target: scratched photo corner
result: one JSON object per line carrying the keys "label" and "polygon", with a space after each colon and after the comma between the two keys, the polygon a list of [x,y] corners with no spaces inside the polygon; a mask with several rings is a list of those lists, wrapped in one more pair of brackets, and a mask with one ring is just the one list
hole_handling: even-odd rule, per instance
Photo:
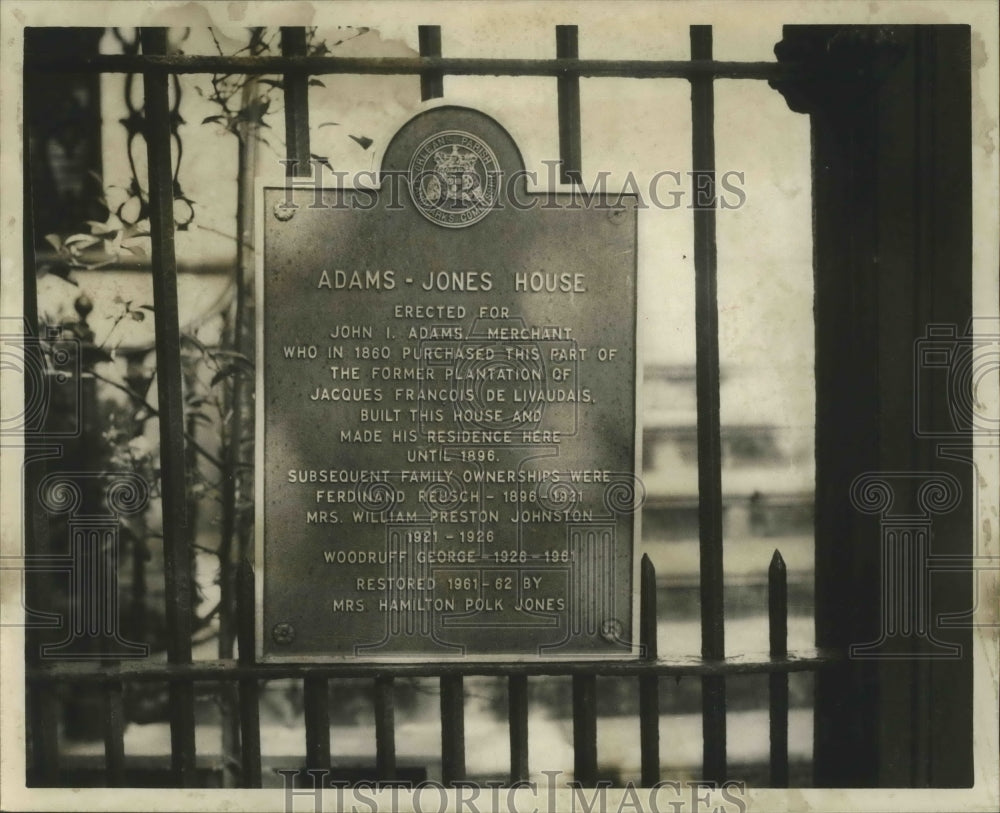
{"label": "scratched photo corner", "polygon": [[995,810],[1000,804],[998,709],[1000,372],[997,8],[991,2],[550,2],[78,3],[0,0],[2,286],[0,290],[1,447],[0,810],[518,811],[740,813],[756,810],[900,811]]}

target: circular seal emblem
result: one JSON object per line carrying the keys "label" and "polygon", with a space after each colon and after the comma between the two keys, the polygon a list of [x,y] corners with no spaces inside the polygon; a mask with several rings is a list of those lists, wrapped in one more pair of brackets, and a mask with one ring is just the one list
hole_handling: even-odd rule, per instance
{"label": "circular seal emblem", "polygon": [[448,130],[437,133],[423,141],[414,153],[409,167],[410,195],[419,212],[429,220],[447,228],[462,228],[477,222],[486,216],[497,202],[500,182],[500,169],[495,155],[485,142],[473,134],[457,130]]}

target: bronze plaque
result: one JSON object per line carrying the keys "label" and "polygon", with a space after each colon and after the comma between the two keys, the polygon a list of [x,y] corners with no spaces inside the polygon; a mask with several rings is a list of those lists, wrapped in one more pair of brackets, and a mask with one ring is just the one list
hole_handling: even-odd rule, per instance
{"label": "bronze plaque", "polygon": [[258,654],[265,660],[625,657],[635,655],[635,525],[644,492],[636,473],[636,204],[633,197],[527,193],[517,145],[495,121],[468,108],[438,107],[417,116],[402,128],[386,149],[378,191],[326,185],[263,189],[263,260],[259,281],[257,504]]}

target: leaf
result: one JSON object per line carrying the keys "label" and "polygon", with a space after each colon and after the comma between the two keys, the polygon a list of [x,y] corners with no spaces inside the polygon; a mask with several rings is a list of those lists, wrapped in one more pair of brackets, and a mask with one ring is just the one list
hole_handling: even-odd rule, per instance
{"label": "leaf", "polygon": [[154,311],[154,307],[150,305],[146,304],[138,306],[140,309],[147,310],[151,312],[152,312]]}
{"label": "leaf", "polygon": [[211,380],[210,387],[214,385],[225,378],[238,374],[243,374],[253,378],[255,371],[253,363],[245,356],[235,351],[218,350],[210,354],[213,359],[224,357],[232,360],[223,364]]}
{"label": "leaf", "polygon": [[325,88],[326,86],[322,81],[316,78],[311,78],[308,83],[309,86],[314,86],[321,87]]}
{"label": "leaf", "polygon": [[339,126],[339,122],[328,121],[330,122],[324,122],[319,124],[317,128],[321,128],[331,126]]}
{"label": "leaf", "polygon": [[123,233],[125,238],[129,239],[133,239],[150,237],[151,235],[146,227],[140,227],[139,224],[133,224],[126,227]]}
{"label": "leaf", "polygon": [[63,247],[63,242],[59,235],[54,233],[52,234],[47,234],[44,238],[56,251],[60,251]]}
{"label": "leaf", "polygon": [[237,114],[237,120],[255,124],[262,127],[270,127],[267,123],[263,121],[263,116],[267,113],[270,106],[270,99],[260,99],[258,100],[253,100]]}
{"label": "leaf", "polygon": [[220,357],[231,358],[241,360],[247,364],[251,364],[250,359],[244,354],[234,350],[224,349],[217,349],[209,353],[213,358]]}
{"label": "leaf", "polygon": [[350,135],[350,138],[359,144],[362,148],[362,149],[366,150],[374,143],[372,139],[365,136],[359,136]]}
{"label": "leaf", "polygon": [[77,249],[82,249],[87,248],[102,242],[100,237],[87,234],[75,234],[65,238],[64,245],[68,247],[72,246]]}
{"label": "leaf", "polygon": [[220,123],[226,118],[222,115],[212,115],[204,118],[201,123],[203,124],[210,123]]}
{"label": "leaf", "polygon": [[231,359],[231,363],[242,368],[248,373],[253,374],[255,370],[253,362],[246,356],[236,351],[228,350],[217,350],[209,353],[211,358],[216,361],[220,358]]}
{"label": "leaf", "polygon": [[[210,352],[204,344],[192,334],[186,333],[181,335],[181,340],[190,342],[192,344],[206,356],[210,355]],[[140,306],[145,307],[149,306]]]}
{"label": "leaf", "polygon": [[132,319],[137,322],[142,322],[145,318],[145,312],[138,310],[133,310],[128,312]]}
{"label": "leaf", "polygon": [[104,222],[93,221],[91,220],[86,221],[91,230],[91,233],[95,235],[104,235],[113,233],[117,231],[121,228],[120,220],[112,215]]}
{"label": "leaf", "polygon": [[236,364],[226,364],[211,378],[210,386],[214,386],[221,381],[236,374],[238,369]]}

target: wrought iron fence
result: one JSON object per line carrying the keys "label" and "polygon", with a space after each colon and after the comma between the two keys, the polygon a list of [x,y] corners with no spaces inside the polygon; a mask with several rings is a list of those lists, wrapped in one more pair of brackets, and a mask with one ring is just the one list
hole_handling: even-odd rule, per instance
{"label": "wrought iron fence", "polygon": [[[588,788],[598,780],[597,677],[604,676],[638,683],[642,784],[649,787],[660,781],[660,678],[688,676],[702,681],[703,779],[720,783],[727,778],[726,678],[750,674],[769,675],[770,782],[777,787],[788,785],[788,673],[819,670],[838,662],[838,653],[787,651],[787,590],[784,563],[776,551],[768,572],[769,657],[725,657],[718,317],[716,295],[716,212],[711,206],[693,207],[696,304],[698,500],[700,550],[701,654],[688,660],[657,657],[656,575],[648,556],[643,556],[640,584],[640,659],[625,662],[543,661],[496,663],[261,664],[254,659],[254,580],[251,562],[244,562],[238,578],[238,659],[192,660],[192,582],[185,483],[185,430],[178,307],[169,82],[180,73],[283,74],[287,160],[290,174],[310,175],[308,84],[310,76],[329,74],[419,75],[422,99],[441,98],[446,75],[553,77],[556,81],[562,182],[579,182],[581,175],[580,79],[585,77],[668,78],[689,81],[691,90],[693,185],[705,199],[715,200],[714,80],[719,79],[789,80],[799,73],[795,64],[772,62],[726,62],[713,59],[711,26],[690,27],[691,59],[660,61],[579,59],[577,26],[557,26],[554,60],[443,58],[439,26],[420,26],[418,58],[307,56],[305,28],[282,28],[282,56],[211,56],[167,54],[167,29],[142,29],[141,53],[83,56],[30,54],[26,59],[26,73],[141,73],[144,86],[161,456],[167,643],[166,663],[147,660],[51,662],[28,652],[29,777],[43,786],[66,784],[57,731],[55,692],[68,687],[99,687],[104,699],[104,767],[108,786],[127,784],[123,690],[141,683],[169,687],[172,778],[177,787],[199,785],[195,741],[195,683],[236,687],[239,713],[240,783],[249,788],[262,786],[259,696],[261,681],[290,678],[304,684],[305,768],[323,770],[331,765],[329,681],[356,677],[373,682],[377,779],[388,782],[397,776],[394,680],[427,676],[440,680],[442,782],[450,785],[465,778],[464,678],[475,674],[507,678],[511,783],[528,779],[528,682],[539,675],[571,677],[575,780]],[[29,216],[26,225],[26,315],[35,315],[33,241]]]}

